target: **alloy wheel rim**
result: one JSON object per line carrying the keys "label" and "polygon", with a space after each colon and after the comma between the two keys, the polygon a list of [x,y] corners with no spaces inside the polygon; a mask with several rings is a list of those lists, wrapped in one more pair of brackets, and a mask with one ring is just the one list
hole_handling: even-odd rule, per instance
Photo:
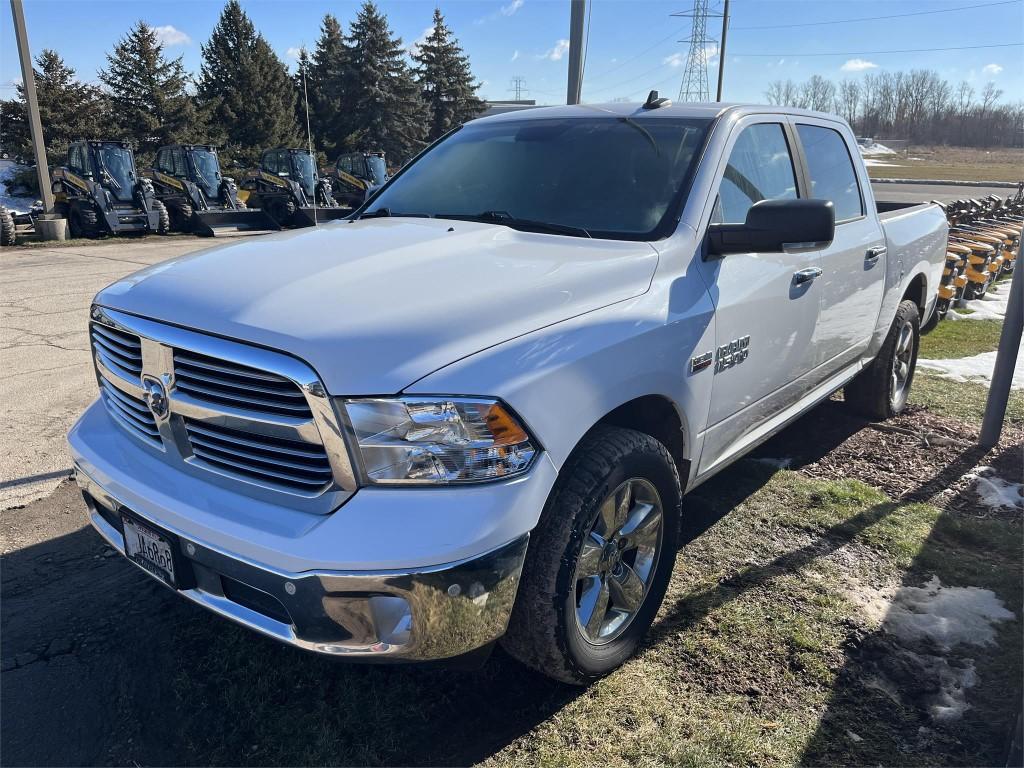
{"label": "alloy wheel rim", "polygon": [[897,340],[891,374],[891,389],[894,402],[899,402],[907,387],[910,377],[913,348],[913,327],[911,322],[905,322],[901,328]]}
{"label": "alloy wheel rim", "polygon": [[622,483],[602,501],[596,518],[584,539],[578,559],[574,577],[577,626],[584,638],[594,645],[603,645],[620,636],[630,624],[646,598],[656,570],[663,538],[662,534],[664,515],[661,499],[653,484],[643,478],[632,478]]}

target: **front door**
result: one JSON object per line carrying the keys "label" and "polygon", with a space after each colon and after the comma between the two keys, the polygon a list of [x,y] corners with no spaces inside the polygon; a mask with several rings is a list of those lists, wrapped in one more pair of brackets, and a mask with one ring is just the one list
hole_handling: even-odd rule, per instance
{"label": "front door", "polygon": [[[722,257],[708,256],[700,264],[715,305],[716,357],[709,374],[714,376],[711,400],[699,469],[701,475],[743,449],[755,429],[794,400],[793,389],[814,367],[813,333],[818,316],[820,290],[815,280],[796,276],[816,267],[817,252],[779,252],[732,253]],[[801,196],[792,152],[793,134],[784,122],[758,122],[764,118],[749,118],[736,126],[724,156],[729,158],[718,171],[720,179],[711,221],[743,224],[748,209],[757,201],[769,199],[794,199]]]}

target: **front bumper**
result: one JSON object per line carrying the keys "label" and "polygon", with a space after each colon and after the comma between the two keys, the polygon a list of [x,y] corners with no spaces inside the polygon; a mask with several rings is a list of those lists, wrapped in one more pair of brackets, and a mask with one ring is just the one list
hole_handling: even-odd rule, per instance
{"label": "front bumper", "polygon": [[[442,566],[370,572],[310,571],[289,574],[199,543],[161,523],[158,527],[171,534],[176,557],[185,565],[186,578],[180,594],[212,611],[260,633],[286,643],[323,654],[370,659],[420,661],[453,658],[490,643],[504,633],[515,598],[529,538],[528,533],[480,556]],[[124,555],[124,542],[120,519],[123,510],[139,515],[114,496],[76,463],[75,475],[87,503],[89,521],[110,545]]]}

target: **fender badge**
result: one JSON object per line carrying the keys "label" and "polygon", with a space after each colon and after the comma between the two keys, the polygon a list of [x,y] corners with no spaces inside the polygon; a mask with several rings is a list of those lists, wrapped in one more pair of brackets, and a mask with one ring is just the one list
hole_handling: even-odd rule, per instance
{"label": "fender badge", "polygon": [[691,358],[690,365],[690,369],[691,373],[695,373],[708,367],[713,363],[713,353],[709,351]]}

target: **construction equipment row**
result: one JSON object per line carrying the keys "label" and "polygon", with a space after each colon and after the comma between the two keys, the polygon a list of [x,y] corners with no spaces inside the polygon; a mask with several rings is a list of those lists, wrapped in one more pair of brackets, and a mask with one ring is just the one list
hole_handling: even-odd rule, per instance
{"label": "construction equipment row", "polygon": [[[53,170],[54,213],[66,219],[71,238],[93,238],[111,234],[189,232],[208,237],[228,231],[251,232],[310,226],[346,217],[388,178],[383,152],[358,152],[341,155],[326,175],[319,172],[315,158],[308,149],[280,147],[262,152],[258,166],[244,174],[240,184],[222,172],[217,149],[211,145],[177,144],[158,149],[153,168],[138,170],[132,146],[126,141],[83,139],[70,144],[65,165]],[[17,232],[30,232],[35,218],[44,211],[34,209],[31,214],[16,214],[0,206],[0,245],[14,245]]]}

